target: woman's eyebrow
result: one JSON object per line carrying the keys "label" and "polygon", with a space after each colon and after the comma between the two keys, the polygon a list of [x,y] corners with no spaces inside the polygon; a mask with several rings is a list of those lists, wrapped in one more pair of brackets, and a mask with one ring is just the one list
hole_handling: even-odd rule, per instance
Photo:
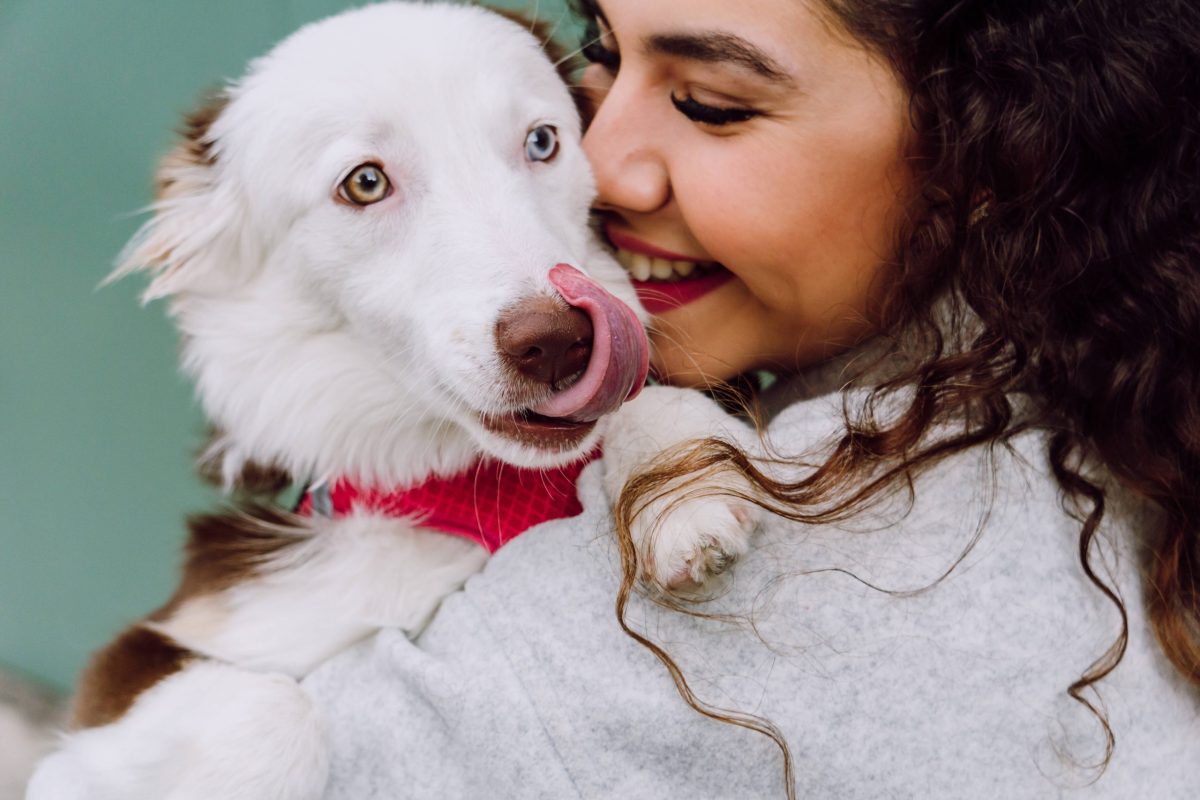
{"label": "woman's eyebrow", "polygon": [[793,79],[780,64],[750,42],[733,34],[713,32],[696,34],[687,33],[650,35],[644,39],[645,50],[650,53],[672,56],[707,63],[731,63],[751,71],[773,82],[787,84],[793,83]]}

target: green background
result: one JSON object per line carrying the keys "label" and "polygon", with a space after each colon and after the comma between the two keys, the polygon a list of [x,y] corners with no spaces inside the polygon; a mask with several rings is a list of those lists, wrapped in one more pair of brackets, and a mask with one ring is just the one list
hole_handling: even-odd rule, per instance
{"label": "green background", "polygon": [[[138,226],[137,210],[149,202],[152,170],[184,113],[206,90],[240,74],[246,62],[307,21],[359,4],[316,0],[0,0],[0,665],[66,688],[89,652],[166,598],[174,583],[185,514],[218,502],[193,476],[191,460],[202,439],[203,421],[176,366],[176,340],[160,306],[138,307],[139,278],[96,290],[121,247]],[[502,0],[496,4],[537,10],[542,18],[559,20],[564,0]]]}

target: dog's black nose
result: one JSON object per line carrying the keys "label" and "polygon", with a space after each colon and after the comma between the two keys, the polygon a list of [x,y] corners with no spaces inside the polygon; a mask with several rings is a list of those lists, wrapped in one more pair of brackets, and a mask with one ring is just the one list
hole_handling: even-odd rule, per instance
{"label": "dog's black nose", "polygon": [[559,383],[586,369],[592,350],[593,328],[589,316],[580,309],[565,306],[549,296],[534,296],[521,301],[502,312],[495,326],[495,338],[501,358],[523,376],[558,389],[566,388]]}

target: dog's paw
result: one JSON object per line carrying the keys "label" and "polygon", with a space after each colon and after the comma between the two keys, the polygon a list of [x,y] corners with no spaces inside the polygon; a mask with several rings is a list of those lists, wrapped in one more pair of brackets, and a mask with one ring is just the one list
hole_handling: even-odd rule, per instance
{"label": "dog's paw", "polygon": [[670,592],[686,594],[705,590],[714,578],[726,572],[749,548],[751,536],[762,515],[761,509],[755,504],[727,492],[747,492],[741,481],[726,476],[683,485],[654,500],[634,521],[632,533],[638,552],[641,577],[645,583],[663,588]]}

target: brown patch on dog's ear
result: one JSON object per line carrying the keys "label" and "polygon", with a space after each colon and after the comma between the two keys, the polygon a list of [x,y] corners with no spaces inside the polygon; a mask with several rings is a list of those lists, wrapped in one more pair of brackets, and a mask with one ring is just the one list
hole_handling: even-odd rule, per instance
{"label": "brown patch on dog's ear", "polygon": [[565,46],[553,38],[554,27],[547,21],[530,20],[523,12],[509,9],[489,8],[493,12],[520,25],[531,33],[540,42],[547,57],[554,65],[561,79],[568,88],[579,113],[585,130],[593,114],[593,109],[586,92],[576,85],[575,78],[586,63],[578,53],[567,50]]}
{"label": "brown patch on dog's ear", "polygon": [[241,266],[238,249],[238,229],[245,217],[237,193],[220,187],[217,160],[218,143],[213,134],[213,127],[230,102],[227,94],[215,92],[185,118],[180,141],[160,162],[155,175],[156,192],[152,218],[142,226],[118,258],[118,265],[102,285],[136,271],[148,271],[154,276],[142,299],[146,302],[173,294],[188,287],[194,279],[235,270]]}
{"label": "brown patch on dog's ear", "polygon": [[127,712],[142,693],[181,669],[196,657],[192,652],[178,645],[167,636],[140,626],[136,626],[127,630],[112,643],[94,655],[83,672],[73,706],[70,725],[74,729],[102,726],[115,721]]}
{"label": "brown patch on dog's ear", "polygon": [[183,124],[178,132],[183,140],[164,157],[156,174],[156,198],[160,200],[172,197],[172,190],[176,185],[182,167],[212,167],[217,161],[213,150],[215,142],[210,135],[212,125],[228,105],[229,99],[227,95],[217,90],[208,94],[197,108],[184,115]]}
{"label": "brown patch on dog's ear", "polygon": [[209,136],[212,125],[229,104],[229,98],[224,92],[213,92],[193,111],[185,115],[183,129],[180,133],[189,144],[196,162],[203,162],[210,165],[216,162],[212,151],[213,140]]}

